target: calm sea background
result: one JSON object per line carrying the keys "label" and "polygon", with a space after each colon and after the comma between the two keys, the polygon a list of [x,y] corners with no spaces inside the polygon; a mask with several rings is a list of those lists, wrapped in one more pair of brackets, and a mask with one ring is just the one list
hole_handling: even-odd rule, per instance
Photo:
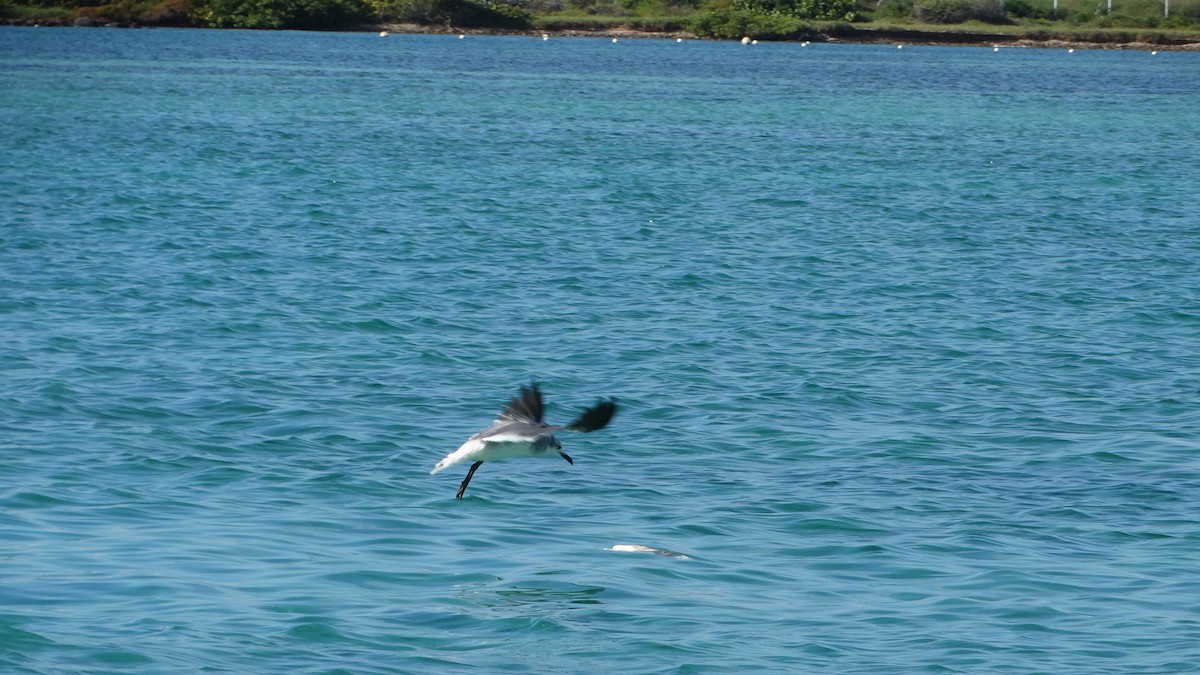
{"label": "calm sea background", "polygon": [[[217,31],[0,28],[0,671],[7,673],[876,672],[1157,673],[1200,669],[1200,54],[653,41]],[[430,477],[432,464],[490,421],[521,383],[541,381],[552,421],[564,422],[600,397],[617,396],[622,410],[603,432],[562,437],[575,462],[518,460],[483,466],[462,502],[452,499],[466,466]],[[608,550],[621,543],[673,551],[687,558]]]}

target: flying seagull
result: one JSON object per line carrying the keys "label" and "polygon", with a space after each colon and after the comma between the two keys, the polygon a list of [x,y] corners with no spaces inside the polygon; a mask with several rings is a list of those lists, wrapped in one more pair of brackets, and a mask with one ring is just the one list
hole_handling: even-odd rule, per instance
{"label": "flying seagull", "polygon": [[456,450],[439,461],[430,473],[435,474],[451,466],[467,461],[474,461],[456,493],[456,499],[461,499],[476,470],[486,461],[495,461],[517,457],[553,457],[556,453],[573,465],[572,458],[562,451],[560,442],[553,435],[556,431],[593,432],[606,426],[617,411],[613,400],[601,401],[584,411],[576,420],[565,426],[550,425],[544,422],[542,397],[537,383],[522,387],[518,396],[512,399],[491,426],[472,436]]}

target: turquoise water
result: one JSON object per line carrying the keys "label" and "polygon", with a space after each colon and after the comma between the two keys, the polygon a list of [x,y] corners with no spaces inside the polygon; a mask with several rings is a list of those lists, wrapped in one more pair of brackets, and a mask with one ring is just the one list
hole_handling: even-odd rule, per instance
{"label": "turquoise water", "polygon": [[[1200,54],[637,41],[148,30],[0,28],[0,671],[17,673],[860,672],[1160,673],[1200,671]],[[483,466],[462,502],[452,499],[466,466],[430,477],[432,464],[490,421],[519,384],[541,381],[552,421],[564,422],[601,396],[616,396],[623,408],[607,430],[562,438],[575,463],[517,460]],[[609,549],[624,544],[674,551],[687,558]]]}

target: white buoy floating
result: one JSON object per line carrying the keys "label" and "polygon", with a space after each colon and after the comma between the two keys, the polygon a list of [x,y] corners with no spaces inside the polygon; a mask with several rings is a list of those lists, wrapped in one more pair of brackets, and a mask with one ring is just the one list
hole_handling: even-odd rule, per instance
{"label": "white buoy floating", "polygon": [[897,45],[897,49],[903,49],[903,45],[904,46],[902,43]]}
{"label": "white buoy floating", "polygon": [[745,45],[749,45],[752,39],[747,36],[744,36],[741,40],[741,44]]}
{"label": "white buoy floating", "polygon": [[994,52],[998,52],[1000,51],[1000,47],[998,46],[994,46],[993,50]]}
{"label": "white buoy floating", "polygon": [[1151,53],[1151,55],[1157,55],[1158,53],[1158,51],[1157,50],[1153,50]]}
{"label": "white buoy floating", "polygon": [[542,36],[543,41],[548,41],[549,39],[549,35],[544,33]]}
{"label": "white buoy floating", "polygon": [[682,38],[677,38],[676,41],[676,43],[682,43]]}
{"label": "white buoy floating", "polygon": [[617,43],[618,41],[618,39],[614,37],[611,41],[613,43]]}
{"label": "white buoy floating", "polygon": [[465,34],[461,34],[457,37],[459,37],[459,39],[465,39]]}
{"label": "white buoy floating", "polygon": [[1073,48],[1069,48],[1068,51],[1068,53],[1074,53],[1075,51],[1075,49]]}
{"label": "white buoy floating", "polygon": [[388,37],[389,33],[385,30],[379,33],[379,37],[384,38]]}

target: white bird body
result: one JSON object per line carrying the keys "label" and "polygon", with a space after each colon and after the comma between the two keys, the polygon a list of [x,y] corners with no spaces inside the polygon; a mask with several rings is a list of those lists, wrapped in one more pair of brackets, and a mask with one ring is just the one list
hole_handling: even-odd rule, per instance
{"label": "white bird body", "polygon": [[560,450],[561,444],[551,435],[540,436],[531,442],[527,436],[501,429],[483,439],[483,432],[471,437],[456,450],[439,461],[431,471],[433,475],[449,467],[468,461],[496,461],[519,457],[558,457],[557,453],[546,452],[552,448]]}
{"label": "white bird body", "polygon": [[513,399],[491,426],[472,436],[457,449],[447,455],[434,466],[430,474],[435,474],[449,467],[469,461],[473,463],[455,498],[461,499],[473,475],[483,462],[522,457],[561,457],[573,465],[573,460],[561,450],[562,445],[553,434],[559,430],[589,432],[603,428],[615,414],[616,406],[613,401],[602,401],[585,411],[569,425],[557,426],[546,424],[543,420],[543,407],[541,395],[537,384],[521,388],[519,396]]}

